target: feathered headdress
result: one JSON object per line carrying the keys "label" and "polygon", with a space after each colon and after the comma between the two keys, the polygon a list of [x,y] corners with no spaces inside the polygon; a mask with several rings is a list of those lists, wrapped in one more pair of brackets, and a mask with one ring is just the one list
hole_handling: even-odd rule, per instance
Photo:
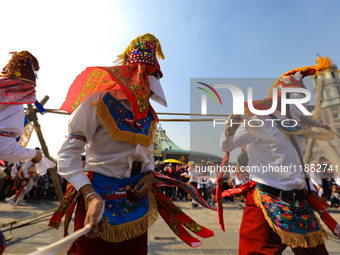
{"label": "feathered headdress", "polygon": [[[317,64],[315,65],[307,66],[293,69],[280,76],[269,89],[269,93],[267,99],[258,100],[254,100],[253,103],[254,108],[258,110],[266,110],[271,108],[272,104],[272,96],[273,88],[277,88],[278,98],[280,98],[282,88],[289,88],[287,87],[296,88],[306,88],[303,83],[303,78],[310,75],[314,74],[318,74],[323,71],[332,67],[332,63],[328,57],[318,57],[316,60]],[[250,116],[255,115],[249,111],[248,104],[249,103],[245,102],[245,114]]]}

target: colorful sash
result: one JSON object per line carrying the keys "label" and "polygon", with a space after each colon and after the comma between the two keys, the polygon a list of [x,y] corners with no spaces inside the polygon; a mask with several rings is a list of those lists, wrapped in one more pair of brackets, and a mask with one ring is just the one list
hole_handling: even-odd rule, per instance
{"label": "colorful sash", "polygon": [[[149,199],[150,203],[149,207],[153,215],[155,207],[155,214],[157,214],[157,210],[173,232],[185,243],[192,247],[196,247],[202,244],[198,239],[192,236],[187,230],[192,232],[201,237],[206,238],[214,236],[214,232],[197,223],[182,211],[168,198],[159,190],[157,186],[169,185],[170,186],[174,185],[180,187],[188,193],[201,204],[209,209],[214,209],[201,197],[196,189],[189,185],[163,175],[156,173],[155,182],[153,185],[152,192],[149,193]],[[78,201],[82,196],[73,186],[68,185],[67,191],[58,208],[50,220],[49,226],[58,229],[61,223],[61,219],[65,216],[64,232],[64,236],[68,236],[68,228],[76,204],[83,204],[82,201]],[[110,229],[122,227],[119,231],[126,227],[132,229],[129,234],[133,234],[136,221],[128,222],[115,226],[109,226]],[[101,183],[99,186],[104,190],[105,197],[113,193],[107,184]],[[135,198],[130,192],[125,185],[126,200]],[[111,202],[106,204],[106,208],[112,208]],[[118,233],[114,233],[118,235],[114,238],[119,238],[122,234]],[[91,180],[93,175],[92,171],[88,178]],[[125,193],[122,189],[119,193]],[[118,195],[118,191],[112,194]],[[154,219],[151,216],[150,222]],[[132,188],[132,182],[129,182]],[[157,203],[157,206],[152,205]],[[101,237],[105,240],[102,235]]]}
{"label": "colorful sash", "polygon": [[112,139],[116,141],[127,142],[134,144],[139,144],[148,147],[150,146],[153,138],[153,134],[156,129],[156,120],[150,109],[148,113],[145,118],[136,120],[137,121],[133,122],[134,117],[133,113],[124,106],[109,93],[108,93],[100,100],[92,104],[98,116],[101,120],[105,128],[110,135]]}
{"label": "colorful sash", "polygon": [[158,208],[152,193],[141,198],[138,198],[134,193],[132,189],[138,182],[142,178],[142,174],[140,174],[130,178],[118,179],[106,176],[96,173],[94,173],[92,181],[92,187],[102,198],[105,203],[105,208],[103,216],[104,220],[108,216],[108,226],[101,237],[103,240],[111,242],[120,242],[134,238],[146,232],[154,223],[157,219]]}
{"label": "colorful sash", "polygon": [[173,178],[171,178],[165,175],[155,172],[155,185],[158,187],[166,186],[169,187],[178,187],[180,188],[187,193],[193,199],[200,204],[205,207],[212,210],[217,210],[215,209],[217,208],[213,207],[202,198],[197,190],[197,189],[190,185],[182,182]]}
{"label": "colorful sash", "polygon": [[315,247],[324,243],[324,239],[327,239],[327,234],[314,214],[312,209],[306,200],[301,201],[282,199],[262,191],[254,190],[254,201],[257,206],[262,209],[265,218],[272,229],[276,233],[280,236],[282,243],[292,247],[310,248]]}
{"label": "colorful sash", "polygon": [[184,242],[191,247],[195,248],[202,245],[202,242],[186,230],[188,230],[202,238],[208,238],[214,236],[214,232],[197,223],[191,218],[187,215],[168,198],[154,183],[153,188],[154,193],[156,197],[159,212],[161,216],[167,224],[172,231]]}

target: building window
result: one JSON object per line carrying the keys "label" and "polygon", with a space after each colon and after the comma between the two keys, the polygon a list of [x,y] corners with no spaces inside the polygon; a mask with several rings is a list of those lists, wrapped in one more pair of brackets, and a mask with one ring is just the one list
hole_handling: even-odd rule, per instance
{"label": "building window", "polygon": [[338,117],[338,113],[334,113],[332,114],[333,118],[333,119],[337,119]]}
{"label": "building window", "polygon": [[338,134],[340,134],[340,128],[338,128],[336,129]]}
{"label": "building window", "polygon": [[340,96],[340,87],[338,86],[336,86],[337,92],[338,92],[338,96]]}
{"label": "building window", "polygon": [[334,78],[335,78],[335,76],[334,72],[331,72],[331,77]]}
{"label": "building window", "polygon": [[329,89],[326,89],[326,97],[327,99],[332,98],[332,93],[331,89],[327,88]]}

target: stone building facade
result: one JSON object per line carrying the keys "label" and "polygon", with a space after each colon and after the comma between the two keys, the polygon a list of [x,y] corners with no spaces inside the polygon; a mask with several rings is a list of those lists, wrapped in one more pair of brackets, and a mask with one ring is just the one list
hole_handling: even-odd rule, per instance
{"label": "stone building facade", "polygon": [[[318,80],[322,78],[323,86],[323,98],[321,106],[321,111],[322,121],[330,126],[332,131],[340,135],[340,71],[336,66],[334,66],[320,75],[316,75],[312,77],[313,86],[314,94],[316,94]],[[316,142],[313,148],[313,152],[310,160],[315,160],[320,163],[325,163],[329,160],[324,152]],[[330,145],[334,148],[338,155],[340,154],[340,138],[335,136],[331,142],[330,140]]]}

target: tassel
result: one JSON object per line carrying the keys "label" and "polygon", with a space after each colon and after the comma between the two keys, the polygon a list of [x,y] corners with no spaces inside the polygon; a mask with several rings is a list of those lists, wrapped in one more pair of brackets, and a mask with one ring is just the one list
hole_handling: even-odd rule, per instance
{"label": "tassel", "polygon": [[38,131],[36,127],[30,123],[27,123],[24,128],[23,134],[20,138],[19,142],[21,146],[26,147],[29,142],[32,135],[33,131]]}
{"label": "tassel", "polygon": [[111,115],[108,109],[103,100],[98,101],[91,104],[95,110],[98,116],[102,121],[105,128],[110,135],[113,140],[132,143],[133,144],[139,144],[148,147],[150,146],[153,138],[153,134],[157,127],[156,120],[153,120],[150,126],[149,134],[147,136],[142,134],[137,134],[127,131],[121,131],[118,127],[115,121]]}

